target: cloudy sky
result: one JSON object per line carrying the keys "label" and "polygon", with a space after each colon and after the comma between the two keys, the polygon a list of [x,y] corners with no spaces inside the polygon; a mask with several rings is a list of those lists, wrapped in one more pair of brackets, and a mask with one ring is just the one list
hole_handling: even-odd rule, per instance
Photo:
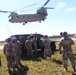
{"label": "cloudy sky", "polygon": [[[0,13],[0,40],[4,40],[8,37],[15,34],[21,34],[36,33],[34,32],[40,33],[46,35],[46,34],[50,36],[55,35],[59,35],[61,31],[62,32],[67,31],[69,34],[76,33],[76,20],[75,22],[76,18],[76,0],[50,0],[46,6],[44,7],[52,7],[55,9],[49,9],[47,10],[48,12],[47,20],[46,18],[45,21],[40,22],[42,23],[36,22],[31,22],[31,23],[29,22],[25,25],[22,24],[24,23],[11,23],[7,20],[9,20],[8,15],[9,17],[10,13]],[[7,11],[13,11],[17,10],[16,13],[21,14],[35,14],[38,8],[39,8],[48,0],[32,0],[30,3],[30,0],[0,0],[0,10]],[[36,4],[34,5],[29,7],[26,6],[28,6],[33,4]],[[25,9],[21,9],[24,8],[25,8]],[[28,11],[23,11],[26,10]],[[26,7],[27,7],[26,9],[25,6]],[[22,11],[24,12],[21,12]]]}

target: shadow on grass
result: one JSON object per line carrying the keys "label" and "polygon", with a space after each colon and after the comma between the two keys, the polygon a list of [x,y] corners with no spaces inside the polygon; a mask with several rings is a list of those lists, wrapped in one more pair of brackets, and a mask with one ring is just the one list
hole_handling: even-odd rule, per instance
{"label": "shadow on grass", "polygon": [[37,55],[36,56],[34,52],[33,57],[32,59],[31,55],[29,58],[26,54],[22,57],[21,61],[22,59],[23,61],[26,60],[38,61],[38,62],[42,60],[41,59],[45,58],[44,57],[44,51],[38,51]]}
{"label": "shadow on grass", "polygon": [[[25,55],[24,55],[21,60],[25,61],[23,60],[29,60],[38,61],[38,62],[42,60],[40,59],[44,59],[44,50],[41,51],[38,51],[37,55],[36,56],[34,52],[33,57],[32,59],[31,55],[29,58],[26,53]],[[58,51],[60,50],[55,50],[54,53]],[[53,53],[53,55],[54,55],[54,54]]]}
{"label": "shadow on grass", "polygon": [[27,71],[30,69],[26,66],[22,65],[19,65],[21,66],[16,69],[18,70],[11,71],[10,70],[9,75],[27,75]]}
{"label": "shadow on grass", "polygon": [[55,62],[58,64],[62,65],[62,61],[54,59],[52,59],[54,63]]}
{"label": "shadow on grass", "polygon": [[72,75],[76,75],[76,74],[72,73]]}

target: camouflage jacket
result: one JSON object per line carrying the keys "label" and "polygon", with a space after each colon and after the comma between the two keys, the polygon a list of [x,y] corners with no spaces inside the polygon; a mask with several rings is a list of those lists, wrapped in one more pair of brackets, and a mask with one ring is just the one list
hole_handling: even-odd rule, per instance
{"label": "camouflage jacket", "polygon": [[74,45],[74,41],[70,38],[69,37],[65,38],[62,40],[61,41],[59,44],[60,47],[63,47],[63,51],[72,51],[72,47],[70,46]]}
{"label": "camouflage jacket", "polygon": [[4,49],[4,54],[7,56],[11,56],[12,54],[12,43],[11,42],[7,42],[4,46],[3,51]]}

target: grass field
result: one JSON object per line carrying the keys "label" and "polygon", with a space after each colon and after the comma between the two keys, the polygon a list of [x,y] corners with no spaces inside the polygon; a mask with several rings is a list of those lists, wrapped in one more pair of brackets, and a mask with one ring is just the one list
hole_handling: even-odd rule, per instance
{"label": "grass field", "polygon": [[[61,53],[60,55],[58,50],[57,50],[53,56],[52,54],[52,58],[51,61],[48,57],[45,61],[43,58],[43,53],[39,52],[39,55],[37,59],[32,59],[28,60],[28,59],[21,60],[22,65],[25,65],[23,66],[22,66],[17,70],[14,72],[12,72],[8,73],[6,64],[7,64],[6,60],[5,55],[4,55],[2,50],[0,50],[1,59],[2,63],[2,66],[0,68],[0,75],[73,75],[70,71],[69,73],[63,70],[64,69],[62,65],[62,58]],[[74,46],[73,44],[73,51],[76,56],[76,41]],[[71,64],[68,60],[69,65],[68,63],[68,70],[72,70],[71,71],[73,70],[71,66]],[[57,49],[58,49],[58,43],[56,43]]]}

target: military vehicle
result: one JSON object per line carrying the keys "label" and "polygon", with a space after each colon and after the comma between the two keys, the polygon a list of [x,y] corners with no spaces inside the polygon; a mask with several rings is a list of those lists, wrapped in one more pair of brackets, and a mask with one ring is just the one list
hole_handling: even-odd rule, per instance
{"label": "military vehicle", "polygon": [[23,41],[25,42],[28,36],[33,35],[33,38],[34,36],[37,40],[37,47],[38,49],[42,49],[43,51],[44,47],[42,40],[44,36],[45,35],[39,34],[19,34],[10,36],[11,38],[15,38],[13,37],[17,38],[18,41],[20,36],[21,38],[22,36]]}
{"label": "military vehicle", "polygon": [[[33,35],[33,37],[35,37],[37,39],[37,49],[43,53],[44,50],[44,43],[43,42],[44,35],[41,34],[19,34],[19,35],[12,35],[11,38],[14,38],[14,37],[17,38],[17,40],[19,40],[19,37],[22,37],[24,45],[25,45],[25,42],[28,36]],[[56,46],[55,43],[56,43],[56,41],[53,41],[51,40],[50,46],[52,51],[52,54],[54,54],[55,50],[56,50]],[[26,49],[24,48],[24,53],[26,53]],[[24,46],[25,47],[25,46]]]}

